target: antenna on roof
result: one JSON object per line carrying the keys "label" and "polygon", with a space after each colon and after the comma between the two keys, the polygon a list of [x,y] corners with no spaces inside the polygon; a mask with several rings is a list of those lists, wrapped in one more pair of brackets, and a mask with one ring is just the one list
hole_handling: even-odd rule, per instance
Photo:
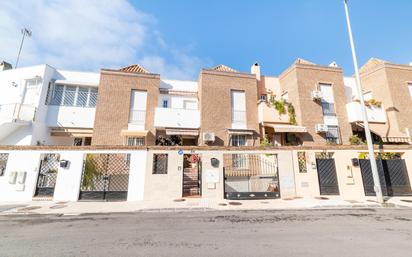
{"label": "antenna on roof", "polygon": [[17,68],[20,56],[20,55],[22,48],[24,42],[25,36],[31,37],[32,36],[32,32],[28,29],[27,28],[23,28],[22,30],[21,28],[21,33],[23,34],[19,50],[15,66],[15,70]]}

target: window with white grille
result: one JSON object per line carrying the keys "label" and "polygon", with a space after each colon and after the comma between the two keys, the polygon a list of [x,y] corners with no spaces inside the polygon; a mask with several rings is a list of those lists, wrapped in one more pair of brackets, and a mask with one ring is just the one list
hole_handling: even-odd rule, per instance
{"label": "window with white grille", "polygon": [[98,94],[97,88],[69,85],[56,84],[56,85],[50,87],[51,92],[47,93],[49,98],[48,103],[51,105],[69,106],[86,107],[95,107],[97,100],[97,92]]}

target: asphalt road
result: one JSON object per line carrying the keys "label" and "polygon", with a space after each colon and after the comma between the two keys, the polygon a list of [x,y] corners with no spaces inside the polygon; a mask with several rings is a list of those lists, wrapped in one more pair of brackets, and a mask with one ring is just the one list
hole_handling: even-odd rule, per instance
{"label": "asphalt road", "polygon": [[71,256],[109,256],[113,257],[128,256],[237,256],[269,257],[276,256],[352,256],[392,256],[412,256],[412,209],[364,209],[360,210],[311,210],[289,211],[187,212],[156,212],[70,216],[0,216],[0,257],[33,256],[52,257]]}

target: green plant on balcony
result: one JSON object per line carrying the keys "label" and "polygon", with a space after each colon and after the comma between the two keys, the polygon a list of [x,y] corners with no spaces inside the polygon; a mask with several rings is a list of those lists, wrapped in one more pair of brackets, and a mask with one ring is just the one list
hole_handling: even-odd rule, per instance
{"label": "green plant on balcony", "polygon": [[274,108],[278,111],[279,115],[286,114],[286,102],[283,100],[279,100],[281,101],[273,99],[271,102],[272,106],[274,106]]}
{"label": "green plant on balcony", "polygon": [[353,145],[360,145],[366,143],[357,135],[352,135],[349,139],[350,144]]}
{"label": "green plant on balcony", "polygon": [[366,101],[365,100],[365,105],[368,106],[372,106],[381,107],[382,103],[382,102],[372,98],[373,99],[370,99]]}
{"label": "green plant on balcony", "polygon": [[295,110],[293,105],[291,104],[293,103],[288,103],[288,108],[289,120],[290,124],[295,125],[297,125]]}
{"label": "green plant on balcony", "polygon": [[261,138],[260,146],[266,147],[268,146],[272,146],[272,145],[267,135],[262,139]]}

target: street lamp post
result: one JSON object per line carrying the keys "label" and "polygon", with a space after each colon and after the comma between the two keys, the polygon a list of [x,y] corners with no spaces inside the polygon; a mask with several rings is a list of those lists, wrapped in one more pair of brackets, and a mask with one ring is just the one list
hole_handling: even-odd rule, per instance
{"label": "street lamp post", "polygon": [[15,66],[15,68],[17,68],[20,56],[20,55],[22,48],[24,42],[25,36],[31,37],[32,33],[29,29],[25,28],[24,27],[21,31],[22,35],[23,34],[19,50]]}
{"label": "street lamp post", "polygon": [[353,37],[351,27],[348,8],[347,0],[344,0],[344,4],[349,37],[352,53],[353,62],[355,73],[356,81],[356,85],[361,105],[361,110],[368,149],[373,178],[374,184],[374,188],[376,195],[378,203],[384,203],[383,198],[377,166],[374,151],[372,139],[367,116],[367,112],[364,100],[362,88],[359,74],[358,65]]}

